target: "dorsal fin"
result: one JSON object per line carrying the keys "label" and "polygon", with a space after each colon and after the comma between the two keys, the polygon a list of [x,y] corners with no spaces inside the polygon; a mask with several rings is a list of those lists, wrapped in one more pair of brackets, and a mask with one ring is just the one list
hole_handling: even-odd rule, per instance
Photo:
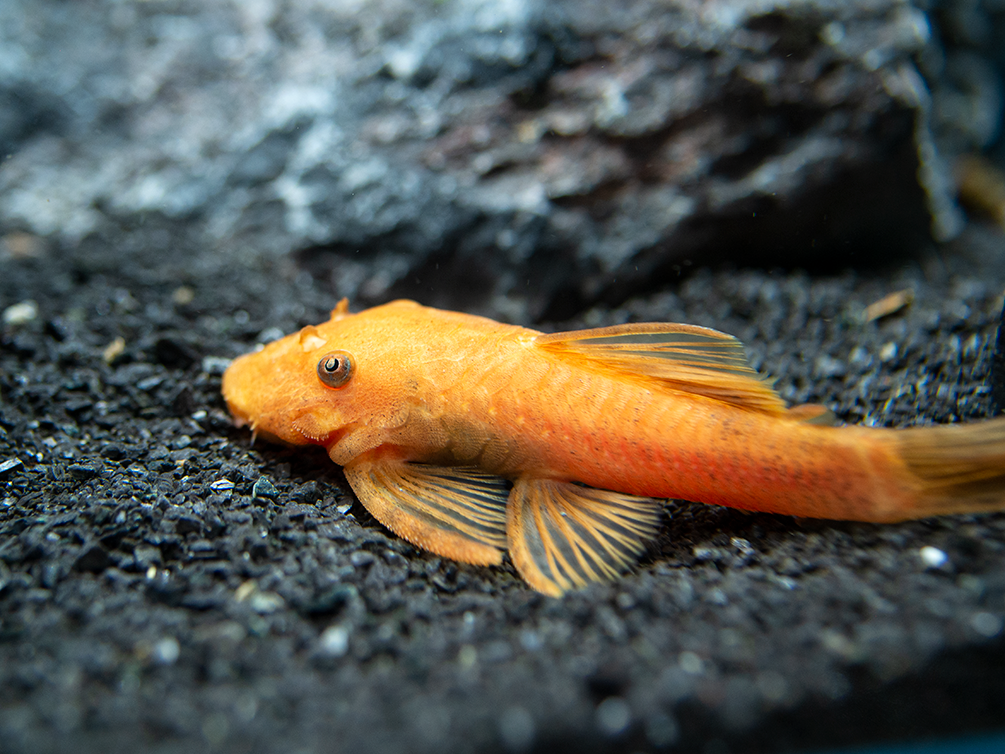
{"label": "dorsal fin", "polygon": [[536,344],[551,352],[585,358],[598,365],[623,372],[655,378],[673,389],[709,397],[749,409],[777,414],[785,411],[785,402],[772,388],[770,383],[750,366],[745,356],[742,343],[734,337],[711,329],[691,325],[666,323],[639,323],[537,336]]}
{"label": "dorsal fin", "polygon": [[786,413],[787,418],[793,419],[804,423],[822,426],[835,426],[837,423],[837,418],[833,412],[825,406],[817,404],[802,404],[790,407]]}

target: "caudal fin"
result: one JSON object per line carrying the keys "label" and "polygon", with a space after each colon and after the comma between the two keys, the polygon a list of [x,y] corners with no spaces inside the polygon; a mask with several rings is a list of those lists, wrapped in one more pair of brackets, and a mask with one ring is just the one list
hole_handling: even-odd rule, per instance
{"label": "caudal fin", "polygon": [[1005,510],[1005,417],[976,423],[913,428],[892,433],[901,459],[920,484],[917,517],[955,513]]}

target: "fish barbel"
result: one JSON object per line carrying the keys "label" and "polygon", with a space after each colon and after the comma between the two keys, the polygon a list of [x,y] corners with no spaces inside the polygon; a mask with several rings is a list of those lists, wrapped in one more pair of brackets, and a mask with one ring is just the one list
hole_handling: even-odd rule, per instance
{"label": "fish barbel", "polygon": [[256,436],[293,445],[320,444],[343,470],[358,499],[381,523],[411,543],[447,558],[480,565],[500,564],[505,551],[524,580],[536,590],[552,595],[614,577],[632,565],[658,527],[663,497],[799,516],[881,522],[1005,508],[1005,419],[899,430],[827,425],[822,407],[789,407],[747,363],[739,340],[716,331],[691,325],[647,323],[551,334],[400,300],[351,315],[344,299],[324,324],[310,326],[235,360],[223,375],[223,394],[238,425],[249,425]]}

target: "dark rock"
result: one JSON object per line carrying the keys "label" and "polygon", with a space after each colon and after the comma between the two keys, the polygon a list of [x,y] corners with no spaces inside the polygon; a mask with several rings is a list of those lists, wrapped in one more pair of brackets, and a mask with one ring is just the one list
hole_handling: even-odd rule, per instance
{"label": "dark rock", "polygon": [[81,414],[91,410],[93,407],[93,401],[82,398],[68,401],[63,405],[67,413],[79,419]]}
{"label": "dark rock", "polygon": [[196,533],[201,531],[204,523],[198,518],[192,516],[182,515],[175,520],[176,531],[182,535],[190,533]]}
{"label": "dark rock", "polygon": [[26,141],[46,132],[58,133],[67,121],[68,113],[64,111],[63,104],[54,96],[26,84],[12,86],[8,84],[0,87],[0,155],[6,156],[15,152]]}
{"label": "dark rock", "polygon": [[257,498],[270,500],[274,500],[279,495],[278,491],[269,479],[265,477],[261,477],[254,482],[252,493],[253,498]]}
{"label": "dark rock", "polygon": [[260,142],[249,150],[239,161],[230,176],[230,181],[239,185],[254,185],[266,183],[275,179],[282,173],[291,154],[297,144],[297,132],[305,129],[310,123],[295,124],[288,130],[271,132]]}
{"label": "dark rock", "polygon": [[185,607],[193,610],[204,611],[218,608],[224,605],[227,600],[227,595],[221,590],[217,590],[201,592],[188,592],[181,597],[180,604]]}
{"label": "dark rock", "polygon": [[1005,308],[1003,308],[1001,319],[999,323],[995,343],[995,347],[991,370],[991,387],[998,413],[1005,411]]}
{"label": "dark rock", "polygon": [[[465,5],[398,6],[377,0],[355,10],[284,7],[279,34],[268,16],[248,18],[225,6],[128,6],[125,35],[109,14],[89,15],[72,3],[53,15],[24,0],[7,7],[10,17],[31,19],[41,38],[60,41],[35,48],[30,34],[10,38],[16,87],[0,93],[26,105],[0,132],[12,149],[1,185],[0,223],[72,242],[90,235],[95,247],[77,263],[91,272],[114,271],[132,236],[166,251],[155,267],[173,264],[178,248],[211,247],[221,266],[296,251],[301,265],[362,304],[404,295],[467,310],[487,311],[506,299],[515,318],[568,316],[586,302],[622,300],[632,291],[674,280],[686,265],[712,258],[845,265],[849,246],[885,257],[929,235],[948,238],[960,227],[930,122],[940,127],[949,154],[987,145],[997,125],[995,71],[974,54],[945,56],[922,10],[898,2],[665,4],[639,0],[614,8],[603,2],[528,2],[473,11]],[[188,368],[200,353],[176,333],[158,337],[152,358],[169,367]],[[57,70],[68,79],[57,96],[50,85]],[[914,61],[934,79],[932,100]],[[271,39],[263,48],[222,40]],[[165,66],[152,48],[183,64]],[[959,117],[964,104],[982,117]]]}
{"label": "dark rock", "polygon": [[318,501],[321,496],[320,489],[318,483],[313,480],[302,485],[293,493],[293,497],[305,505],[313,505]]}
{"label": "dark rock", "polygon": [[65,319],[57,316],[46,321],[46,332],[59,342],[61,342],[72,336],[73,332],[71,327]]}
{"label": "dark rock", "polygon": [[115,461],[119,461],[126,457],[126,452],[120,445],[114,444],[108,444],[101,448],[101,456],[109,460]]}
{"label": "dark rock", "polygon": [[74,479],[81,481],[91,479],[97,476],[101,473],[101,468],[97,465],[89,463],[82,463],[78,464],[72,464],[67,467],[67,473]]}
{"label": "dark rock", "polygon": [[84,548],[77,557],[74,563],[75,570],[95,573],[99,573],[105,570],[111,563],[108,551],[103,547],[96,543],[92,543]]}
{"label": "dark rock", "polygon": [[197,540],[188,545],[191,558],[196,559],[213,559],[217,557],[217,551],[215,545],[211,542],[207,540]]}
{"label": "dark rock", "polygon": [[187,585],[179,580],[165,576],[162,572],[146,582],[145,588],[146,594],[156,602],[161,602],[172,606],[180,604],[182,600],[188,593]]}
{"label": "dark rock", "polygon": [[153,352],[154,359],[159,363],[170,368],[186,369],[201,361],[201,355],[193,347],[178,336],[166,336],[157,339],[154,345]]}
{"label": "dark rock", "polygon": [[365,610],[361,603],[358,589],[354,586],[346,584],[336,584],[320,592],[313,594],[308,598],[300,602],[299,608],[303,613],[312,616],[338,617],[344,610],[351,618],[359,620]]}
{"label": "dark rock", "polygon": [[177,392],[172,400],[172,407],[176,415],[181,416],[189,416],[196,410],[197,405],[194,399],[192,388],[184,384]]}

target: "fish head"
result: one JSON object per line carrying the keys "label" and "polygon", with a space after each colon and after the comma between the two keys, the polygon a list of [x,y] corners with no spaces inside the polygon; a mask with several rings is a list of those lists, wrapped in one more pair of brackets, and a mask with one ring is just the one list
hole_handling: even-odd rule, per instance
{"label": "fish head", "polygon": [[407,330],[402,330],[402,314],[420,306],[411,302],[397,302],[350,315],[345,299],[333,310],[331,319],[321,325],[309,326],[234,360],[223,375],[222,392],[237,426],[250,426],[256,437],[291,445],[318,444],[329,448],[347,433],[362,427],[375,431],[399,427],[406,421],[410,402],[400,370],[402,343],[408,340]]}

